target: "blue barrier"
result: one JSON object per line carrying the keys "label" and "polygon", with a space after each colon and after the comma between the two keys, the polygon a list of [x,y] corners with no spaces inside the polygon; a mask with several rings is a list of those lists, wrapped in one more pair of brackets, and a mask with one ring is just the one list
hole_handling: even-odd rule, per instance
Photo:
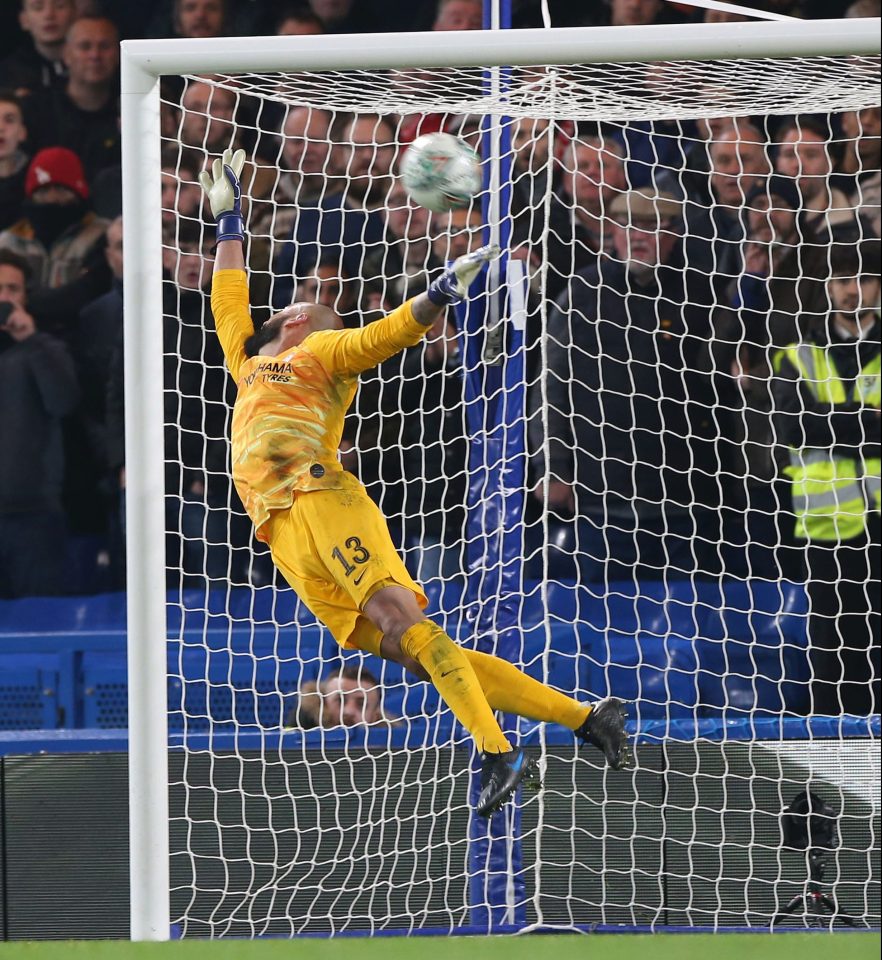
{"label": "blue barrier", "polygon": [[[546,675],[553,686],[589,699],[613,693],[633,703],[632,711],[639,722],[770,717],[804,711],[808,689],[807,606],[803,585],[787,582],[610,584],[606,589],[554,583],[547,585],[548,618],[538,585],[528,585],[521,602],[521,662],[527,672],[540,679]],[[334,661],[361,660],[382,681],[386,712],[399,716],[446,715],[433,686],[407,681],[399,666],[340,649],[290,591],[269,589],[208,593],[199,590],[170,595],[168,613],[169,720],[171,732],[204,730],[213,724],[251,730],[282,727],[300,686]],[[125,596],[112,594],[93,597],[26,600],[0,602],[0,729],[119,728],[127,723]],[[431,592],[430,609],[460,641],[468,642],[468,611],[460,586],[454,580]]]}
{"label": "blue barrier", "polygon": [[[444,724],[443,716],[429,717],[410,717],[407,726],[382,725],[305,731],[297,729],[252,731],[216,730],[205,732],[170,734],[170,747],[174,750],[185,746],[192,751],[211,751],[217,753],[250,751],[275,753],[283,749],[347,750],[420,748],[430,743],[467,748],[468,740],[464,733]],[[688,721],[628,721],[627,726],[637,746],[667,741],[690,742],[697,740],[722,742],[809,740],[879,739],[882,729],[879,715],[868,717],[757,718],[753,720],[723,720],[719,718],[704,718]],[[44,753],[123,752],[129,747],[127,729],[42,730],[0,731],[0,756]],[[571,732],[557,726],[546,726],[543,740],[547,747],[573,746],[574,740]],[[522,721],[520,732],[521,742],[530,747],[541,746],[539,725]]]}

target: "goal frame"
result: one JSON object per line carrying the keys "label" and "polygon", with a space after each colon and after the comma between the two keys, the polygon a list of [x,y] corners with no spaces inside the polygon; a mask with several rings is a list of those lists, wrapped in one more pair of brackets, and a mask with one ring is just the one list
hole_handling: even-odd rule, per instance
{"label": "goal frame", "polygon": [[162,75],[307,70],[521,66],[626,62],[871,55],[881,53],[879,19],[755,22],[677,26],[555,28],[435,33],[372,34],[367,46],[362,35],[206,39],[130,40],[121,43],[121,104],[124,241],[125,248],[124,311],[126,414],[128,615],[131,940],[167,940],[170,936],[170,901],[165,562],[163,392],[159,83]]}

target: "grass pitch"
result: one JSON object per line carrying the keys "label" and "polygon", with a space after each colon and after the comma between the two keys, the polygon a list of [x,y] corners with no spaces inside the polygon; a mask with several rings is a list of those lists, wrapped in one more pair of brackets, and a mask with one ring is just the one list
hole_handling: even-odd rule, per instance
{"label": "grass pitch", "polygon": [[0,960],[871,960],[878,960],[882,943],[879,934],[851,933],[813,933],[677,935],[548,935],[509,937],[432,937],[319,940],[195,941],[161,943],[131,943],[120,941],[14,942],[0,944]]}

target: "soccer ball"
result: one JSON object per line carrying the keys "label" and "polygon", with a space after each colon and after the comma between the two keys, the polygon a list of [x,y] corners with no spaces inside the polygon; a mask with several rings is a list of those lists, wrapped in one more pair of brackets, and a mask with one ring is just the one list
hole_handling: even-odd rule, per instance
{"label": "soccer ball", "polygon": [[480,190],[482,181],[478,156],[465,142],[447,133],[430,133],[418,137],[406,150],[400,169],[400,177],[405,190],[415,203],[435,212],[443,212],[466,205]]}

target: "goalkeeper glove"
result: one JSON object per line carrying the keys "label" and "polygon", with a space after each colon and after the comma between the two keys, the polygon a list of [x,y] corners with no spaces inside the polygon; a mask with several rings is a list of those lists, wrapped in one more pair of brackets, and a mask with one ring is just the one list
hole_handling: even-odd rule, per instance
{"label": "goalkeeper glove", "polygon": [[443,306],[459,303],[467,296],[470,285],[485,264],[499,255],[500,249],[497,244],[490,244],[457,258],[449,268],[429,285],[427,292],[428,299],[437,306]]}
{"label": "goalkeeper glove", "polygon": [[241,211],[241,189],[239,180],[245,159],[245,152],[241,149],[234,151],[226,149],[221,158],[214,159],[211,174],[204,170],[199,176],[199,181],[209,200],[210,207],[217,224],[217,241],[236,239],[244,241],[244,223]]}

